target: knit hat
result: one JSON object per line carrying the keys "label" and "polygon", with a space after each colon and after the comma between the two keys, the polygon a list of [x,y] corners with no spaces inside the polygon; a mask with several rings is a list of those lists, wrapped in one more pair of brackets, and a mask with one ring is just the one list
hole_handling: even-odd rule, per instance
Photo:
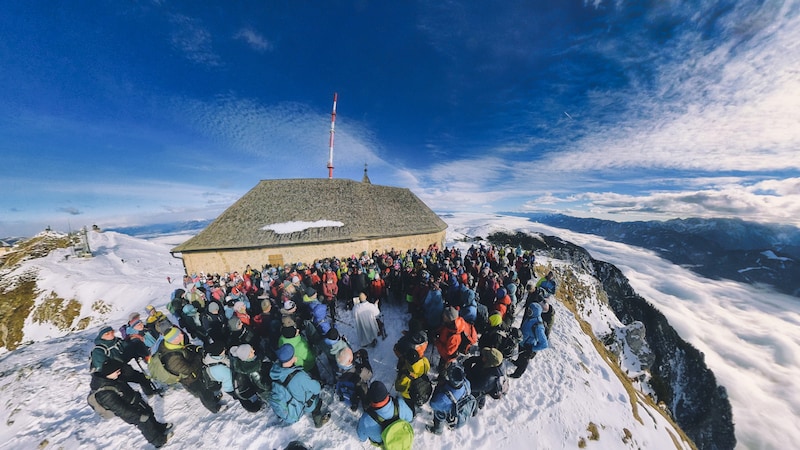
{"label": "knit hat", "polygon": [[386,387],[383,382],[376,380],[370,384],[369,388],[367,392],[367,398],[373,408],[378,408],[385,405],[389,397],[389,393]]}
{"label": "knit hat", "polygon": [[485,347],[481,349],[481,357],[487,367],[496,367],[500,365],[503,361],[503,356],[501,352],[495,348]]}
{"label": "knit hat", "polygon": [[262,310],[265,314],[270,312],[272,308],[272,304],[269,298],[266,298],[261,301],[261,306]]}
{"label": "knit hat", "polygon": [[496,293],[496,298],[499,299],[503,299],[507,294],[506,289],[502,288],[499,288]]}
{"label": "knit hat", "polygon": [[219,305],[217,302],[210,302],[208,305],[208,311],[213,314],[217,314],[219,311],[220,306]]}
{"label": "knit hat", "polygon": [[452,364],[449,368],[447,372],[447,378],[448,382],[452,387],[457,389],[461,387],[464,383],[465,377],[464,369],[460,365],[456,364]]}
{"label": "knit hat", "polygon": [[101,329],[98,334],[98,337],[101,337],[108,332],[112,332],[115,330],[110,326],[106,326],[102,328]]}
{"label": "knit hat", "polygon": [[251,360],[250,354],[253,350],[252,346],[248,344],[240,344],[242,345],[231,347],[231,354],[239,359],[243,361],[247,361]]}
{"label": "knit hat", "polygon": [[110,374],[116,371],[121,369],[125,363],[119,360],[113,359],[107,359],[103,364],[99,372],[102,376],[106,377]]}
{"label": "knit hat", "polygon": [[294,338],[297,334],[297,328],[293,326],[285,326],[281,328],[281,334],[284,338],[289,339]]}
{"label": "knit hat", "polygon": [[240,318],[235,315],[228,320],[229,329],[234,330],[238,330],[242,328],[242,322]]}
{"label": "knit hat", "polygon": [[141,316],[140,313],[136,312],[132,312],[129,316],[128,324],[132,326],[136,321],[140,320]]}
{"label": "knit hat", "polygon": [[542,308],[539,304],[534,302],[533,304],[532,302],[529,308],[531,317],[540,319],[541,318]]}
{"label": "knit hat", "polygon": [[458,310],[457,310],[453,307],[449,307],[444,310],[443,314],[443,318],[444,322],[449,323],[455,321],[458,316]]}
{"label": "knit hat", "polygon": [[286,300],[283,304],[283,310],[287,312],[287,313],[291,313],[295,311],[296,309],[296,305],[294,301],[290,300]]}
{"label": "knit hat", "polygon": [[169,343],[174,345],[183,344],[183,335],[179,328],[175,327],[171,327],[164,335],[164,340]]}
{"label": "knit hat", "polygon": [[294,357],[295,351],[292,345],[287,343],[278,348],[276,352],[276,355],[280,363],[286,363]]}
{"label": "knit hat", "polygon": [[306,288],[305,294],[310,298],[316,297],[317,293],[317,292],[314,288],[309,286],[309,287]]}
{"label": "knit hat", "polygon": [[499,326],[502,322],[502,317],[499,313],[495,313],[489,316],[489,323],[491,327],[495,327]]}
{"label": "knit hat", "polygon": [[236,301],[233,306],[234,311],[237,312],[242,313],[246,312],[246,305],[241,301]]}

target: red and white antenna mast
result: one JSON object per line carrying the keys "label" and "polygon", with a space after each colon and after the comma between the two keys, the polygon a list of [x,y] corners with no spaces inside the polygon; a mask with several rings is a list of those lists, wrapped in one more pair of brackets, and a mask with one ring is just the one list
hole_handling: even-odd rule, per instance
{"label": "red and white antenna mast", "polygon": [[327,164],[329,179],[332,179],[334,166],[333,165],[333,155],[334,139],[335,129],[336,107],[338,97],[338,93],[334,93],[333,102],[333,106],[331,116],[331,122],[329,144],[329,156]]}

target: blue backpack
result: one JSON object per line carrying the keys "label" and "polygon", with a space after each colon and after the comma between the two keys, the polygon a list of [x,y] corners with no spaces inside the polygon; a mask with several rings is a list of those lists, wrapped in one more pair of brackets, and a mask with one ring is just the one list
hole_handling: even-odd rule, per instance
{"label": "blue backpack", "polygon": [[277,380],[273,380],[272,389],[268,397],[268,402],[275,413],[280,419],[289,424],[296,423],[303,415],[305,404],[294,397],[287,387],[295,375],[303,369],[299,368],[289,374],[283,382]]}
{"label": "blue backpack", "polygon": [[471,393],[466,392],[460,399],[456,400],[452,392],[447,392],[447,395],[453,403],[453,410],[451,414],[452,419],[449,421],[451,428],[459,428],[466,424],[473,415],[477,409],[477,400]]}

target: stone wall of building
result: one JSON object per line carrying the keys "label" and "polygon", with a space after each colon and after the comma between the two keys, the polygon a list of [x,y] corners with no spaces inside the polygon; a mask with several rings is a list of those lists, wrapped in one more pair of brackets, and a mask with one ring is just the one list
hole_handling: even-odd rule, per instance
{"label": "stone wall of building", "polygon": [[299,262],[310,263],[317,259],[335,256],[342,258],[360,254],[365,251],[369,253],[375,250],[382,251],[387,251],[392,248],[398,249],[403,251],[415,248],[420,249],[425,249],[432,244],[436,244],[443,248],[445,236],[445,231],[435,233],[419,235],[384,238],[347,242],[334,242],[308,245],[244,250],[212,251],[206,252],[194,252],[181,254],[187,275],[201,272],[222,274],[234,271],[242,271],[247,265],[260,270],[267,262],[273,266]]}

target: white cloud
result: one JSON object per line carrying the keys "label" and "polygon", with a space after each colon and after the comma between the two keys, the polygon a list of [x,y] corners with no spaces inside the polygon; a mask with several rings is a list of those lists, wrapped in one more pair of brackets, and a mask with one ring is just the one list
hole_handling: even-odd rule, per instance
{"label": "white cloud", "polygon": [[235,34],[234,38],[237,39],[242,40],[248,44],[255,51],[262,53],[273,49],[273,44],[264,37],[252,29],[247,28],[241,30]]}
{"label": "white cloud", "polygon": [[216,66],[220,64],[220,58],[213,50],[211,35],[202,25],[198,20],[182,15],[175,14],[171,16],[171,21],[174,26],[171,36],[171,44],[185,56],[189,60],[205,65],[212,66]]}
{"label": "white cloud", "polygon": [[[604,93],[599,97],[617,96],[617,100],[630,105],[629,117],[610,125],[591,129],[589,135],[576,141],[570,150],[549,155],[542,163],[555,168],[568,166],[581,171],[632,168],[664,168],[684,170],[725,170],[758,171],[800,169],[800,158],[796,157],[800,139],[800,94],[800,80],[797,69],[800,58],[800,15],[790,13],[783,16],[769,5],[758,11],[745,10],[727,15],[718,26],[725,28],[728,41],[712,49],[707,48],[703,36],[693,33],[683,34],[670,57],[678,61],[658,67],[655,90],[639,87],[636,91],[619,94]],[[764,15],[770,26],[749,26],[750,15]],[[607,56],[615,59],[619,49],[607,45]],[[745,29],[752,37],[744,39]]]}

